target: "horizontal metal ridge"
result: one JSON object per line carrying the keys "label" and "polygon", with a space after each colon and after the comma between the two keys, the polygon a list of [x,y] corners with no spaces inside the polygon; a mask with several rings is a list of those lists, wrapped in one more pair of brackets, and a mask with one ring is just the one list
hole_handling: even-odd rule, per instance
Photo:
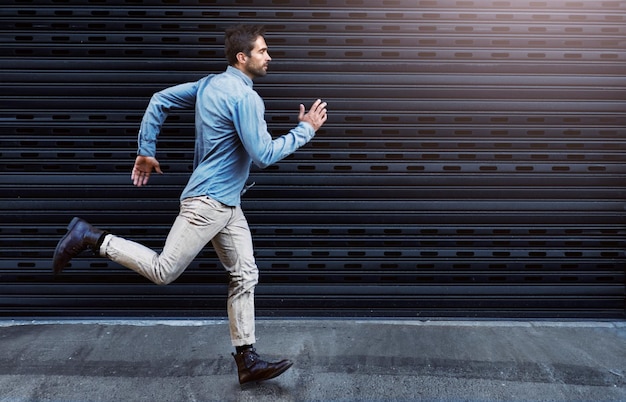
{"label": "horizontal metal ridge", "polygon": [[625,317],[626,220],[623,152],[626,148],[625,75],[626,2],[613,0],[384,0],[380,1],[278,0],[90,0],[77,4],[55,0],[6,0],[0,10],[0,204],[4,216],[0,231],[0,316],[224,316],[227,278],[214,250],[207,245],[175,283],[161,288],[115,263],[87,252],[72,260],[61,276],[51,273],[52,254],[73,215],[159,251],[178,211],[180,195],[193,168],[194,111],[172,112],[160,136],[157,155],[166,174],[152,176],[149,187],[133,188],[130,178],[140,120],[152,94],[164,88],[224,71],[223,28],[239,22],[265,23],[272,61],[268,76],[254,83],[265,102],[267,124],[275,137],[289,131],[297,123],[298,105],[321,98],[328,102],[329,119],[308,145],[267,169],[252,168],[249,181],[257,183],[241,201],[252,231],[261,281],[256,291],[257,313],[262,316],[507,317]]}

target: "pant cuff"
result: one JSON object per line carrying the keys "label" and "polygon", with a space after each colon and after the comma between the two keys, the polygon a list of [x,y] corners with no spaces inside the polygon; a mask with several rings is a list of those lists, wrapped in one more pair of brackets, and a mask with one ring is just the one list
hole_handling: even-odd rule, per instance
{"label": "pant cuff", "polygon": [[233,339],[231,340],[232,344],[233,347],[248,345],[252,345],[257,342],[255,338],[256,337],[253,336],[242,339]]}
{"label": "pant cuff", "polygon": [[108,245],[113,237],[115,237],[111,234],[106,234],[100,246],[98,251],[100,256],[105,257],[107,256],[106,252]]}

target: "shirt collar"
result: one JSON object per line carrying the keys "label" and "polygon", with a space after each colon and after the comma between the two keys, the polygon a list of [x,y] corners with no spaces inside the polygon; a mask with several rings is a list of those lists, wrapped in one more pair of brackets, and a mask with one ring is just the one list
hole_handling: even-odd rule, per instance
{"label": "shirt collar", "polygon": [[226,72],[237,76],[241,78],[248,86],[253,87],[253,80],[244,73],[238,69],[234,67],[229,65],[227,68]]}

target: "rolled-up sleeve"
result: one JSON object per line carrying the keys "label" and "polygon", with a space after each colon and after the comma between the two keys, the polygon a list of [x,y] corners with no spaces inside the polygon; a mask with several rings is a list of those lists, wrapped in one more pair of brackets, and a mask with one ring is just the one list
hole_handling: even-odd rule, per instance
{"label": "rolled-up sleeve", "polygon": [[255,92],[241,98],[235,107],[234,118],[235,127],[247,152],[255,165],[264,168],[288,156],[307,143],[314,137],[315,132],[312,126],[307,123],[301,122],[286,134],[274,139],[268,131],[264,116],[265,108],[262,100]]}
{"label": "rolled-up sleeve", "polygon": [[146,156],[156,156],[156,149],[157,139],[163,125],[169,114],[170,110],[181,109],[189,109],[194,108],[197,94],[197,82],[192,82],[174,86],[156,93],[152,96],[143,116],[138,136],[138,150],[136,154]]}

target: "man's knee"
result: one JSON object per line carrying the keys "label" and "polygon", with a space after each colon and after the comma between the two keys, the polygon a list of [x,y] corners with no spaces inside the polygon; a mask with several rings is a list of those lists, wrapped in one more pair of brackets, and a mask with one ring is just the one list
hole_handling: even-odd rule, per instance
{"label": "man's knee", "polygon": [[186,268],[178,265],[176,265],[176,261],[169,259],[165,259],[161,256],[155,255],[155,256],[152,262],[152,273],[151,278],[152,282],[158,285],[162,286],[170,284],[174,281],[183,273]]}
{"label": "man's knee", "polygon": [[154,283],[158,285],[163,286],[167,285],[171,283],[179,277],[182,272],[175,271],[170,269],[165,269],[164,267],[160,267],[160,269],[156,271],[154,276],[155,277],[151,278]]}
{"label": "man's knee", "polygon": [[255,265],[243,270],[239,273],[230,273],[230,287],[234,289],[239,289],[244,292],[252,290],[258,284],[259,276],[258,268]]}
{"label": "man's knee", "polygon": [[176,278],[170,277],[169,276],[163,277],[159,277],[161,276],[154,278],[153,281],[156,284],[160,286],[164,286],[169,284],[173,282]]}

